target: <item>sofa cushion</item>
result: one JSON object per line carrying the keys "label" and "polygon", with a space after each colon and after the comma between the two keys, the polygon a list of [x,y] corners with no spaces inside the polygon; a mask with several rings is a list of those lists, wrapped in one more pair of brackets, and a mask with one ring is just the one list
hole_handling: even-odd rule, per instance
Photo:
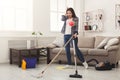
{"label": "sofa cushion", "polygon": [[109,51],[118,50],[119,48],[119,46],[117,45],[113,45],[115,46],[111,46],[106,49]]}
{"label": "sofa cushion", "polygon": [[81,48],[93,48],[94,47],[94,43],[95,39],[94,37],[78,37],[78,47]]}
{"label": "sofa cushion", "polygon": [[88,51],[88,55],[99,56],[107,56],[108,55],[108,51],[104,49],[89,49]]}
{"label": "sofa cushion", "polygon": [[95,48],[103,41],[105,37],[103,36],[97,36],[95,37],[95,41],[94,48]]}
{"label": "sofa cushion", "polygon": [[[80,48],[80,52],[81,51],[83,55],[87,55],[88,53],[89,48]],[[61,48],[53,48],[52,50],[52,54],[57,54]],[[64,48],[60,54],[62,55],[65,55],[66,53]],[[75,55],[73,54],[72,53],[74,52],[72,47],[70,50],[71,51],[71,55]]]}
{"label": "sofa cushion", "polygon": [[89,48],[79,48],[83,55],[87,55],[88,53]]}
{"label": "sofa cushion", "polygon": [[63,36],[58,36],[60,37],[56,37],[56,39],[51,43],[57,46],[58,47],[63,47],[64,43],[64,39]]}
{"label": "sofa cushion", "polygon": [[57,46],[51,43],[49,44],[45,47],[51,48],[55,48]]}
{"label": "sofa cushion", "polygon": [[107,42],[107,43],[104,48],[105,49],[110,48],[108,47],[113,46],[119,43],[119,39],[117,38],[113,38],[111,39]]}
{"label": "sofa cushion", "polygon": [[96,48],[99,49],[103,49],[105,45],[106,45],[109,40],[109,38],[104,38]]}
{"label": "sofa cushion", "polygon": [[[52,50],[51,53],[53,54],[57,54],[59,51],[60,50],[63,48],[52,48],[54,49],[50,49]],[[65,50],[64,48],[60,54],[65,54]]]}
{"label": "sofa cushion", "polygon": [[120,42],[120,36],[108,37],[110,36],[97,36],[95,37],[95,41],[94,48],[96,48],[105,38],[109,38],[109,40],[113,38],[115,38],[119,39]]}

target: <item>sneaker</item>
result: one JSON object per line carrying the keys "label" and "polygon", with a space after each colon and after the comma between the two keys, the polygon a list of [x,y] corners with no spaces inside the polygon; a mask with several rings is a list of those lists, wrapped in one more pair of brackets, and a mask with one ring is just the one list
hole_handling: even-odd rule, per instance
{"label": "sneaker", "polygon": [[88,65],[86,61],[82,63],[85,68],[88,69]]}

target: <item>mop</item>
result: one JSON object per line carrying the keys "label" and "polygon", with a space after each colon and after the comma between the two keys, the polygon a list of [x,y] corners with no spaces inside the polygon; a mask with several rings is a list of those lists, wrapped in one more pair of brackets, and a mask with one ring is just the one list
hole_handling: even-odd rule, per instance
{"label": "mop", "polygon": [[75,74],[71,75],[69,75],[69,77],[74,78],[83,78],[81,77],[83,76],[78,74],[77,66],[76,55],[75,42],[73,38],[73,43],[74,55],[75,67]]}
{"label": "mop", "polygon": [[64,45],[59,51],[56,56],[52,59],[50,63],[48,64],[47,65],[43,70],[42,72],[37,75],[32,75],[32,77],[38,78],[42,78],[43,76],[43,75],[48,68],[54,61],[60,54],[64,48],[73,38],[73,36],[71,36],[71,37]]}

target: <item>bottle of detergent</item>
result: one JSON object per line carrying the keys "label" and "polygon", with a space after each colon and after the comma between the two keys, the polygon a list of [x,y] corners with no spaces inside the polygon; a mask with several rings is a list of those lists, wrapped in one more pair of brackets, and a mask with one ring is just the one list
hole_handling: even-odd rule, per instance
{"label": "bottle of detergent", "polygon": [[22,69],[25,70],[26,70],[26,62],[23,58],[22,63]]}

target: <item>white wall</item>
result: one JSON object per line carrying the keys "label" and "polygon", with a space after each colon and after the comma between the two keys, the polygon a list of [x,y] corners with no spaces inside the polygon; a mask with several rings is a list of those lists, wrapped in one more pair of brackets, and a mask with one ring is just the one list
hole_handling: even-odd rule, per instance
{"label": "white wall", "polygon": [[82,21],[83,16],[82,18],[84,10],[84,0],[75,0],[75,5],[74,3],[75,7],[74,5],[75,8],[74,8],[77,16],[79,17],[79,35],[81,35],[82,37],[83,33],[82,27],[83,19]]}
{"label": "white wall", "polygon": [[9,59],[8,55],[9,57],[8,50],[8,40],[7,42],[6,38],[1,37],[0,40],[0,63],[7,62],[8,62],[8,57]]}
{"label": "white wall", "polygon": [[100,33],[86,33],[86,36],[94,35],[92,36],[97,35],[110,35],[111,37],[111,35],[115,36],[120,35],[120,30],[116,30],[115,27],[115,4],[120,4],[120,0],[85,0],[85,11],[89,11],[99,9],[103,9],[104,11],[104,31]]}
{"label": "white wall", "polygon": [[43,35],[49,35],[47,34],[51,35],[50,29],[49,25],[50,27],[50,13],[49,15],[50,7],[50,3],[49,5],[50,1],[51,0],[34,0],[34,4],[33,2],[34,7],[33,10],[34,8],[33,12],[34,20],[33,19],[34,23],[34,30],[37,31],[41,31],[41,32],[45,34]]}

